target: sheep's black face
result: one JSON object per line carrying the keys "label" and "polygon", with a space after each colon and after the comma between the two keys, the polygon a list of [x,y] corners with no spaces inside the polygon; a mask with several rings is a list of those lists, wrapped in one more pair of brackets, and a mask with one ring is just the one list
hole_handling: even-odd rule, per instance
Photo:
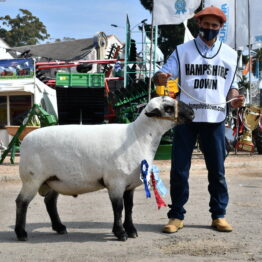
{"label": "sheep's black face", "polygon": [[192,108],[183,102],[182,101],[178,101],[178,122],[177,122],[178,124],[191,123],[194,118],[194,112]]}
{"label": "sheep's black face", "polygon": [[145,110],[145,113],[147,117],[157,117],[162,118],[168,120],[173,120],[178,124],[189,123],[190,121],[191,123],[194,118],[194,113],[190,106],[189,106],[182,102],[176,100],[170,97],[165,96],[161,97],[157,97],[152,99],[147,106]]}

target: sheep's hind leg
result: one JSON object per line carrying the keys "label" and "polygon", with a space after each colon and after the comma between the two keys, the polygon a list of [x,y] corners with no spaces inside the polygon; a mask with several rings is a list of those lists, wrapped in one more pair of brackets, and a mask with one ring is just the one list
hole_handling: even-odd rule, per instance
{"label": "sheep's hind leg", "polygon": [[45,202],[46,208],[51,220],[52,225],[52,229],[55,231],[59,234],[66,234],[67,232],[66,228],[61,222],[57,209],[57,203],[58,193],[53,190],[50,190],[47,195],[46,195],[44,200]]}
{"label": "sheep's hind leg", "polygon": [[15,232],[19,241],[26,241],[27,239],[27,233],[25,230],[26,221],[26,217],[28,206],[29,204],[36,194],[38,190],[37,188],[34,188],[33,184],[27,185],[26,187],[23,183],[23,186],[17,198],[16,199],[16,219]]}
{"label": "sheep's hind leg", "polygon": [[133,223],[132,216],[133,202],[134,190],[128,190],[130,191],[125,191],[124,196],[125,215],[125,220],[123,225],[125,229],[125,230],[130,238],[134,238],[138,237],[137,231]]}
{"label": "sheep's hind leg", "polygon": [[122,241],[125,241],[129,238],[128,237],[127,233],[126,233],[122,223],[122,219],[123,203],[123,198],[117,198],[110,196],[111,201],[113,209],[114,215],[114,221],[113,230],[112,230],[114,234],[118,239]]}

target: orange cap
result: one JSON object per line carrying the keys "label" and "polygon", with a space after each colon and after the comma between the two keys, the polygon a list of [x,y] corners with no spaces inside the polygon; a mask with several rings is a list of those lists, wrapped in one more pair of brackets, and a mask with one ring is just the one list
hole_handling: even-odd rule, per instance
{"label": "orange cap", "polygon": [[208,7],[202,10],[197,13],[196,13],[194,17],[197,19],[201,19],[204,16],[208,15],[212,15],[218,17],[222,23],[225,23],[226,21],[226,17],[223,11],[220,9],[214,6],[209,6],[211,7]]}

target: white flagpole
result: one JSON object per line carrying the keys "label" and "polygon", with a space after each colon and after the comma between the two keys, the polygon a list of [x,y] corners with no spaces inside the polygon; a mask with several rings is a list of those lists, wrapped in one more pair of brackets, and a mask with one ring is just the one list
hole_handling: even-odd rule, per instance
{"label": "white flagpole", "polygon": [[236,22],[237,18],[237,11],[236,13],[237,7],[236,9],[237,2],[238,1],[234,0],[234,13],[235,11],[234,20],[234,33],[235,41],[234,46],[235,44],[235,50],[237,50],[237,46],[236,37],[237,37],[236,30],[237,20]]}
{"label": "white flagpole", "polygon": [[152,61],[152,55],[153,43],[152,45],[153,41],[153,33],[154,29],[153,22],[153,16],[154,8],[153,6],[151,21],[151,34],[150,39],[151,37],[150,48],[150,53],[149,70],[149,74],[148,91],[148,102],[151,98],[151,81],[152,65],[151,67]]}
{"label": "white flagpole", "polygon": [[34,71],[34,78],[33,76],[34,85],[33,83],[34,89],[34,95],[33,104],[36,104],[36,61],[37,60],[33,59]]}
{"label": "white flagpole", "polygon": [[252,69],[251,60],[251,41],[250,36],[251,38],[250,27],[250,0],[248,0],[248,42],[249,58],[249,90],[250,104],[252,104],[252,100],[251,87],[251,67]]}

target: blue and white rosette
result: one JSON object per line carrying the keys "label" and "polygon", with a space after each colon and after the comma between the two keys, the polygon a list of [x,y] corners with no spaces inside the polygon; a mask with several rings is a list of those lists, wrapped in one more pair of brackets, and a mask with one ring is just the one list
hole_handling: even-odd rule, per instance
{"label": "blue and white rosette", "polygon": [[149,167],[149,166],[146,160],[142,160],[144,161],[141,161],[141,167],[140,165],[141,173],[140,180],[141,178],[141,180],[144,184],[144,188],[146,193],[146,197],[148,198],[152,197],[151,196],[149,189],[149,184],[150,176],[148,171]]}

